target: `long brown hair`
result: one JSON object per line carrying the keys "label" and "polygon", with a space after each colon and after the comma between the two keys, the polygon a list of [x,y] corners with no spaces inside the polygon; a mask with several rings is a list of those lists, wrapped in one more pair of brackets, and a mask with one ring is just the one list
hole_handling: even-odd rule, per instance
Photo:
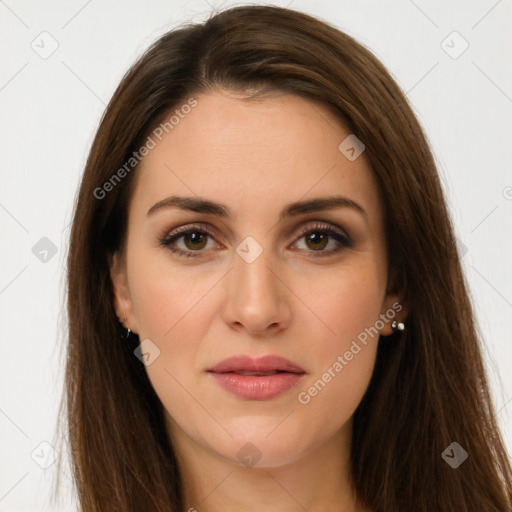
{"label": "long brown hair", "polygon": [[[149,134],[166,116],[189,98],[219,87],[243,92],[252,88],[288,92],[325,105],[366,145],[365,155],[374,171],[384,203],[391,285],[402,292],[408,307],[407,330],[379,343],[375,369],[369,387],[355,414],[351,458],[353,483],[360,502],[375,512],[411,511],[420,512],[503,512],[512,510],[512,470],[495,415],[475,321],[436,167],[428,142],[403,93],[381,63],[366,48],[328,23],[289,9],[267,6],[242,6],[214,14],[205,23],[188,25],[172,30],[156,41],[125,75],[105,111],[89,155],[76,202],[67,265],[69,334],[65,377],[66,393],[60,410],[68,437],[71,461],[81,511],[181,511],[183,506],[179,468],[164,425],[162,406],[133,350],[140,340],[127,344],[120,339],[123,332],[113,307],[108,258],[123,247],[136,166],[110,185],[106,194],[98,192],[145,142]],[[469,456],[456,470],[441,455],[455,441]]]}

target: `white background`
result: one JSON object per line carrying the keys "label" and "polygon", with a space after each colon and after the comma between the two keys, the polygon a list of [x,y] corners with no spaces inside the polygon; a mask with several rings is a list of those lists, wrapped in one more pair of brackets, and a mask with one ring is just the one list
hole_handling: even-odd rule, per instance
{"label": "white background", "polygon": [[[222,9],[235,3],[206,1],[73,1],[61,2],[0,0],[0,59],[1,147],[0,229],[1,233],[0,288],[1,333],[0,375],[0,512],[57,510],[45,503],[55,464],[44,470],[30,457],[35,448],[46,455],[52,451],[40,442],[51,442],[55,433],[56,409],[62,390],[65,323],[63,275],[73,200],[92,139],[105,106],[125,71],[153,40],[180,22],[204,20],[211,8]],[[512,1],[339,1],[335,2],[290,0],[275,4],[314,14],[338,26],[371,49],[388,68],[406,93],[427,133],[438,161],[458,238],[467,250],[463,261],[485,342],[485,355],[500,422],[510,453],[512,449],[512,275],[511,268],[512,198],[511,151],[512,75],[510,63]],[[440,43],[455,30],[469,43],[469,48],[455,60],[446,53]],[[46,31],[59,43],[56,51],[44,60],[30,46],[41,44],[40,33]],[[31,250],[42,237],[50,238],[58,252],[44,264]],[[462,41],[451,35],[445,44],[460,50]],[[75,510],[71,502],[58,510]]]}

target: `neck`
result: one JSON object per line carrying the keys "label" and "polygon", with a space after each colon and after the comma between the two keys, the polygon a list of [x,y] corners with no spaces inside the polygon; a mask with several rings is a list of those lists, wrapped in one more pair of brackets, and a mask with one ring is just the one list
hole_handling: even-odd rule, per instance
{"label": "neck", "polygon": [[179,464],[183,489],[184,512],[237,512],[241,510],[245,512],[296,512],[300,511],[317,512],[368,512],[358,504],[350,482],[350,468],[349,459],[352,430],[351,420],[324,444],[314,449],[308,454],[285,465],[269,467],[246,467],[238,461],[230,460],[197,443],[168,418],[169,431]]}

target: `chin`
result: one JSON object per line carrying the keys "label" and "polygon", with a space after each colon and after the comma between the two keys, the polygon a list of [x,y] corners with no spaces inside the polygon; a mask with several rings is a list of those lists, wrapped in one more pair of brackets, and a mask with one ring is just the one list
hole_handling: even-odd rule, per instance
{"label": "chin", "polygon": [[306,446],[303,434],[291,432],[283,429],[279,432],[271,432],[279,422],[272,421],[272,427],[268,429],[268,422],[265,422],[261,429],[257,429],[257,424],[251,423],[244,432],[243,425],[238,425],[239,432],[236,433],[228,429],[233,436],[215,440],[211,439],[209,444],[211,449],[224,458],[237,465],[252,468],[265,468],[280,467],[296,463],[305,453],[314,448]]}

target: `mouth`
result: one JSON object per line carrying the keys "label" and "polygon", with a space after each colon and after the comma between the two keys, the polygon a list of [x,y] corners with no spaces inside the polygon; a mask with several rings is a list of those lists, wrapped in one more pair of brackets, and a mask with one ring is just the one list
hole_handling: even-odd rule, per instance
{"label": "mouth", "polygon": [[226,373],[230,372],[243,374],[243,372],[257,374],[271,374],[279,372],[294,373],[306,373],[300,366],[286,359],[279,356],[271,355],[255,358],[244,355],[238,355],[226,359],[220,362],[207,371],[217,373]]}
{"label": "mouth", "polygon": [[287,391],[297,384],[306,373],[301,367],[294,363],[281,357],[269,355],[264,357],[255,359],[248,356],[235,356],[224,360],[207,371],[225,391],[247,400],[267,400],[278,396]]}
{"label": "mouth", "polygon": [[263,376],[274,375],[278,373],[294,373],[292,372],[287,372],[280,370],[275,370],[263,372],[260,372],[248,370],[238,370],[240,371],[220,372],[214,372],[217,373],[229,373],[246,376]]}

